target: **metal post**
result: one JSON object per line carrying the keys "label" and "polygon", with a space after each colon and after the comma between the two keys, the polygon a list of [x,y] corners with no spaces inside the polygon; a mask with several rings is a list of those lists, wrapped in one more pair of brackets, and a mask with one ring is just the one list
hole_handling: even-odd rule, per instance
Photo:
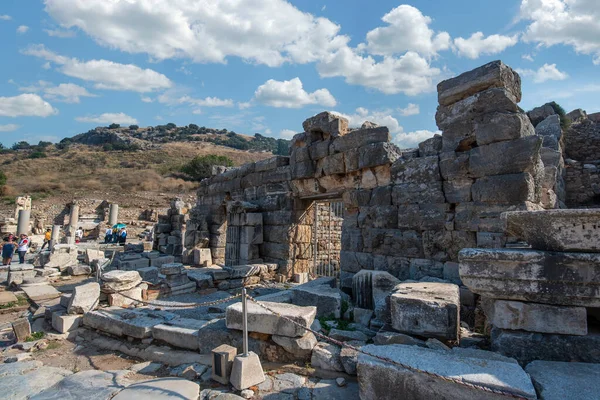
{"label": "metal post", "polygon": [[243,357],[248,357],[248,337],[247,314],[247,308],[246,287],[242,288],[242,301],[243,323]]}
{"label": "metal post", "polygon": [[313,226],[314,230],[313,247],[313,267],[314,275],[317,276],[319,275],[317,255],[318,251],[318,236],[317,238],[318,232],[318,213],[317,215],[318,203],[313,201],[314,215]]}

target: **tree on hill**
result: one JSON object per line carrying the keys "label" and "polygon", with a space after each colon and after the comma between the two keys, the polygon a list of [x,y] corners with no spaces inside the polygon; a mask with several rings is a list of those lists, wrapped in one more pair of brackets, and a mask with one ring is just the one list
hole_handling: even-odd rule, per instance
{"label": "tree on hill", "polygon": [[181,172],[189,176],[195,180],[201,180],[211,176],[213,166],[225,166],[229,167],[233,166],[233,161],[227,157],[210,154],[211,155],[197,156],[181,168]]}
{"label": "tree on hill", "polygon": [[137,125],[130,125],[129,128],[131,130],[135,130],[139,129],[139,126]]}
{"label": "tree on hill", "polygon": [[120,128],[120,124],[113,123],[107,127],[109,128],[107,129],[116,129]]}
{"label": "tree on hill", "polygon": [[172,123],[168,123],[167,122],[166,127],[168,130],[175,129],[177,127],[176,124]]}
{"label": "tree on hill", "polygon": [[28,149],[32,146],[26,141],[20,141],[12,145],[12,149],[15,150],[19,150]]}
{"label": "tree on hill", "polygon": [[0,171],[0,195],[5,195],[6,191],[7,176],[6,175],[3,171]]}
{"label": "tree on hill", "polygon": [[51,145],[52,145],[52,143],[48,141],[39,141],[38,145],[37,146],[37,147],[42,148],[42,149],[47,147]]}

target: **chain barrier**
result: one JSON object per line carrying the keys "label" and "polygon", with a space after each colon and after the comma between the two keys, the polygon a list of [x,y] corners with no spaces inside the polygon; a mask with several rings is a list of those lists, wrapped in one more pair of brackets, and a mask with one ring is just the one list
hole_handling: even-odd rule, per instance
{"label": "chain barrier", "polygon": [[415,372],[425,374],[434,378],[461,385],[474,389],[498,395],[501,395],[513,398],[526,400],[527,398],[520,394],[505,390],[471,383],[458,378],[444,376],[428,371],[423,370],[398,362],[386,357],[380,356],[364,351],[345,342],[338,341],[323,334],[306,327],[295,321],[271,309],[258,301],[249,295],[246,295],[247,298],[265,310],[291,323],[312,333],[316,336],[329,342],[339,347],[345,347],[360,353],[374,358],[380,361],[391,364]]}
{"label": "chain barrier", "polygon": [[140,300],[126,295],[122,293],[116,293],[126,298],[142,304],[156,307],[165,308],[193,308],[211,306],[220,304],[225,303],[238,298],[242,297],[241,293],[231,296],[227,298],[208,302],[200,303],[188,303],[166,302],[155,302]]}

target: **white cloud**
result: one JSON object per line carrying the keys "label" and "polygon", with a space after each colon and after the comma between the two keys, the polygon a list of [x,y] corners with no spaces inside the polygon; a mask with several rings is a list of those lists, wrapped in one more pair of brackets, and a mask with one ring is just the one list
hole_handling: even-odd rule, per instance
{"label": "white cloud", "polygon": [[0,132],[9,132],[17,130],[20,126],[16,124],[6,124],[4,125],[0,125]]}
{"label": "white cloud", "polygon": [[366,48],[373,54],[382,55],[389,55],[413,51],[425,55],[434,55],[441,50],[446,50],[450,47],[451,43],[450,35],[446,32],[440,32],[436,34],[429,26],[433,20],[429,17],[423,15],[419,9],[409,5],[400,5],[383,16],[382,20],[388,24],[388,26],[376,28],[368,32],[366,36],[367,40]]}
{"label": "white cloud", "polygon": [[530,54],[524,54],[520,57],[523,59],[528,61],[533,62],[534,60],[533,56]]}
{"label": "white cloud", "polygon": [[153,101],[153,99],[149,97],[145,96],[141,96],[141,101],[145,103],[152,103]]}
{"label": "white cloud", "polygon": [[399,108],[398,110],[402,116],[406,116],[417,115],[421,112],[420,111],[419,105],[411,103],[409,103],[406,108]]}
{"label": "white cloud", "polygon": [[561,44],[572,46],[577,53],[592,55],[594,64],[600,65],[600,3],[596,0],[522,0],[520,8],[520,18],[529,22],[523,37],[524,41],[537,43],[544,46],[550,46]]}
{"label": "white cloud", "polygon": [[97,96],[89,92],[84,88],[78,85],[70,83],[63,83],[55,86],[50,82],[39,80],[36,84],[28,86],[19,87],[19,90],[23,92],[42,92],[45,98],[52,100],[65,102],[68,103],[80,103],[80,97],[97,97]]}
{"label": "white cloud", "polygon": [[39,95],[28,93],[12,97],[0,97],[0,116],[9,117],[34,116],[41,117],[46,117],[57,114],[58,112],[51,104],[43,100]]}
{"label": "white cloud", "polygon": [[123,64],[101,59],[102,60],[81,61],[77,59],[65,57],[48,50],[42,45],[33,45],[22,51],[23,54],[35,56],[55,63],[61,65],[60,71],[66,75],[88,81],[94,82],[96,88],[101,89],[128,91],[132,91],[144,93],[171,87],[172,83],[166,76],[151,69],[144,69],[132,64]]}
{"label": "white cloud", "polygon": [[289,60],[302,63],[315,61],[321,54],[349,39],[338,36],[339,26],[324,18],[319,18],[301,11],[285,0],[266,0],[262,1],[248,0],[199,2],[195,0],[131,0],[124,2],[97,0],[45,0],[46,12],[65,28],[78,27],[96,40],[99,44],[131,53],[147,53],[158,60],[183,57],[199,62],[226,62],[227,57],[234,56],[256,63],[276,67]]}
{"label": "white cloud", "polygon": [[319,89],[311,93],[309,93],[303,89],[303,85],[300,79],[297,77],[287,81],[278,81],[271,79],[256,89],[254,98],[261,103],[269,106],[281,108],[300,108],[304,106],[314,104],[329,107],[334,107],[337,103],[335,99],[327,89]]}
{"label": "white cloud", "polygon": [[243,110],[251,107],[252,106],[251,101],[249,102],[238,102],[238,108],[241,110]]}
{"label": "white cloud", "polygon": [[199,99],[188,96],[183,96],[177,101],[180,103],[187,103],[192,105],[208,107],[233,107],[234,103],[233,99],[222,99],[215,97],[207,97],[203,99]]}
{"label": "white cloud", "polygon": [[43,69],[48,70],[52,67],[51,66],[50,62],[47,62],[43,64],[42,67]]}
{"label": "white cloud", "polygon": [[392,116],[390,110],[385,110],[371,111],[362,107],[358,107],[353,114],[346,114],[334,111],[331,111],[349,120],[349,126],[353,128],[359,128],[366,120],[382,126],[386,126],[392,134],[403,132],[403,127],[399,123],[397,119]]}
{"label": "white cloud", "polygon": [[532,77],[535,83],[541,83],[545,82],[549,80],[563,80],[568,78],[568,74],[557,69],[556,64],[545,64],[536,71],[529,69],[516,69],[517,72],[523,76]]}
{"label": "white cloud", "polygon": [[285,139],[289,139],[293,138],[293,136],[297,134],[297,132],[293,130],[288,129],[284,129],[280,131],[279,136],[280,138]]}
{"label": "white cloud", "polygon": [[136,119],[121,112],[119,113],[104,113],[99,115],[95,115],[83,117],[76,117],[75,120],[79,122],[89,123],[106,124],[110,124],[115,123],[125,125],[137,124],[138,123]]}
{"label": "white cloud", "polygon": [[7,21],[12,19],[12,17],[8,15],[0,15],[0,20],[2,20]]}
{"label": "white cloud", "polygon": [[25,25],[21,25],[17,28],[16,32],[20,34],[22,34],[26,33],[29,29],[29,27]]}
{"label": "white cloud", "polygon": [[44,29],[44,30],[48,35],[52,37],[65,38],[72,38],[76,36],[76,34],[74,31],[57,29]]}
{"label": "white cloud", "polygon": [[432,137],[436,134],[441,134],[441,131],[418,130],[412,132],[400,133],[394,137],[393,141],[402,149],[414,148],[418,147],[418,144]]}
{"label": "white cloud", "polygon": [[482,32],[474,32],[468,40],[461,37],[454,39],[454,44],[458,51],[458,55],[472,59],[476,59],[483,54],[489,54],[487,55],[497,54],[503,51],[507,48],[515,45],[518,41],[518,35],[508,36],[500,35],[496,34],[485,37]]}

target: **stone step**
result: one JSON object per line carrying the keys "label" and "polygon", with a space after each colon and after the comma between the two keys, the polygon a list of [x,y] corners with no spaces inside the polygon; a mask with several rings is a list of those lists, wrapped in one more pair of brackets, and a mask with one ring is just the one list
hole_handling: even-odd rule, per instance
{"label": "stone step", "polygon": [[177,347],[195,350],[198,350],[198,342],[199,330],[208,324],[208,321],[184,318],[180,318],[162,324],[156,325],[152,328],[152,336],[156,339],[161,340],[169,344]]}
{"label": "stone step", "polygon": [[138,310],[133,310],[123,309],[119,307],[109,307],[104,309],[87,312],[84,316],[83,325],[118,336],[129,336],[140,339],[147,338],[152,336],[152,328],[157,325],[161,324],[179,317],[175,314],[164,311]]}

